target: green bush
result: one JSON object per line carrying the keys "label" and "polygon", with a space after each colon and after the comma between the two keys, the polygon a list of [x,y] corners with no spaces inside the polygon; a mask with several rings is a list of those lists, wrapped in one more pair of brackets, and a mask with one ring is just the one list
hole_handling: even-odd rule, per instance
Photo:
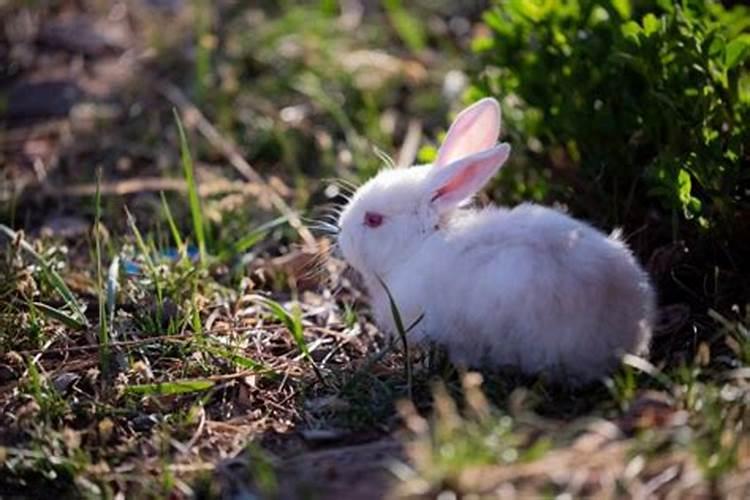
{"label": "green bush", "polygon": [[[710,0],[658,1],[614,0],[499,0],[483,15],[488,34],[475,38],[474,47],[482,64],[469,98],[491,95],[503,98],[504,123],[517,146],[522,140],[526,148],[516,148],[516,161],[530,163],[522,169],[508,169],[526,180],[515,184],[527,196],[545,197],[551,188],[558,198],[589,215],[596,214],[603,223],[642,223],[648,209],[662,212],[674,238],[683,227],[708,234],[706,229],[727,224],[750,206],[750,9],[738,6],[730,9]],[[543,172],[578,181],[561,188],[547,180]]]}

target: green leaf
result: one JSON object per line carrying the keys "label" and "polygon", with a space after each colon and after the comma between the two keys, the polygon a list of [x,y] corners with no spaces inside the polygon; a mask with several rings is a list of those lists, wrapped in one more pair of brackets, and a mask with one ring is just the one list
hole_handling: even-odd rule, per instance
{"label": "green leaf", "polygon": [[741,34],[726,45],[725,60],[727,69],[731,69],[736,66],[744,62],[744,61],[750,54],[750,34]]}
{"label": "green leaf", "polygon": [[688,171],[681,169],[678,174],[677,181],[677,186],[678,198],[680,202],[683,207],[687,207],[692,197],[691,194],[692,184],[690,175]]}
{"label": "green leaf", "polygon": [[750,103],[750,72],[748,73],[744,73],[739,77],[737,87],[738,85],[738,92],[739,100],[744,103]]}
{"label": "green leaf", "polygon": [[639,35],[642,33],[642,29],[640,25],[634,21],[628,21],[621,26],[621,31],[624,37],[633,41],[637,43],[640,43]]}
{"label": "green leaf", "polygon": [[648,36],[659,31],[661,27],[661,22],[653,13],[649,13],[644,16],[642,21],[643,29],[644,33]]}
{"label": "green leaf", "polygon": [[339,3],[335,0],[320,0],[319,4],[319,8],[322,13],[328,16],[333,16],[337,14],[339,7]]}
{"label": "green leaf", "polygon": [[495,45],[494,41],[491,37],[475,36],[471,41],[470,47],[473,52],[477,53],[490,51]]}
{"label": "green leaf", "polygon": [[612,4],[615,9],[618,13],[622,19],[630,19],[632,9],[630,0],[612,0]]}
{"label": "green leaf", "polygon": [[545,0],[541,1],[527,0],[516,0],[512,2],[512,7],[523,16],[535,23],[538,23],[554,12],[557,7],[556,2]]}
{"label": "green leaf", "polygon": [[431,163],[437,158],[437,154],[438,150],[435,146],[429,145],[424,145],[418,150],[417,158],[420,163]]}
{"label": "green leaf", "polygon": [[664,12],[670,13],[674,12],[674,0],[656,0],[656,2],[660,9],[666,11]]}
{"label": "green leaf", "polygon": [[682,169],[678,174],[677,182],[678,196],[683,213],[686,219],[691,219],[700,212],[702,205],[701,201],[692,195],[692,182],[690,174],[687,170]]}
{"label": "green leaf", "polygon": [[33,306],[50,319],[56,320],[69,327],[76,330],[81,330],[87,326],[65,311],[61,310],[40,302],[33,302]]}
{"label": "green leaf", "polygon": [[692,214],[696,214],[700,212],[702,208],[702,204],[701,200],[695,197],[691,197],[691,198],[688,204],[688,209]]}
{"label": "green leaf", "polygon": [[215,385],[214,381],[206,379],[185,379],[171,382],[148,384],[134,385],[126,386],[125,389],[126,394],[149,396],[158,396],[182,394],[207,390]]}

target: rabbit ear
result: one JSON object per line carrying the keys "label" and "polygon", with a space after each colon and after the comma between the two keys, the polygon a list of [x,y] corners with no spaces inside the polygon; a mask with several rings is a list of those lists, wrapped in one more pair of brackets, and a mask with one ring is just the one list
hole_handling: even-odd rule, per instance
{"label": "rabbit ear", "polygon": [[456,118],[449,129],[445,139],[438,152],[436,161],[432,164],[437,167],[442,167],[467,156],[487,149],[496,144],[500,132],[501,114],[499,103],[493,98],[484,98],[462,111]]}
{"label": "rabbit ear", "polygon": [[443,168],[431,170],[431,175],[428,179],[427,183],[430,203],[440,212],[448,210],[457,206],[462,202],[468,199],[481,189],[484,184],[495,175],[498,170],[505,162],[509,156],[511,148],[509,144],[503,143],[494,147],[459,160]]}

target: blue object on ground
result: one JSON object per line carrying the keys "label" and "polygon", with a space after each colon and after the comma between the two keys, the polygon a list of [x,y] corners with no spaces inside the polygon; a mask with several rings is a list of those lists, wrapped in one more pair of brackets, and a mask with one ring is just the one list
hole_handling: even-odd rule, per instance
{"label": "blue object on ground", "polygon": [[[122,259],[122,267],[126,275],[137,275],[141,273],[142,265],[135,261],[130,259]],[[170,261],[177,261],[180,257],[180,252],[178,248],[174,247],[170,247],[160,252],[159,256],[163,259]],[[187,257],[192,261],[196,261],[199,256],[199,251],[197,247],[190,245],[186,249]]]}

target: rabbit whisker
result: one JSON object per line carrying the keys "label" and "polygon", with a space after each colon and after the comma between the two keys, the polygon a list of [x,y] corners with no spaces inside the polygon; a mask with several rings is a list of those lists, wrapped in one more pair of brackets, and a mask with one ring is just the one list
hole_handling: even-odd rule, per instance
{"label": "rabbit whisker", "polygon": [[339,234],[340,230],[337,226],[323,221],[318,221],[317,223],[309,224],[308,227],[312,230],[316,231],[320,231],[321,233],[334,236]]}
{"label": "rabbit whisker", "polygon": [[394,160],[384,151],[377,146],[373,146],[374,152],[379,159],[385,164],[386,168],[391,169],[395,168],[396,164]]}

